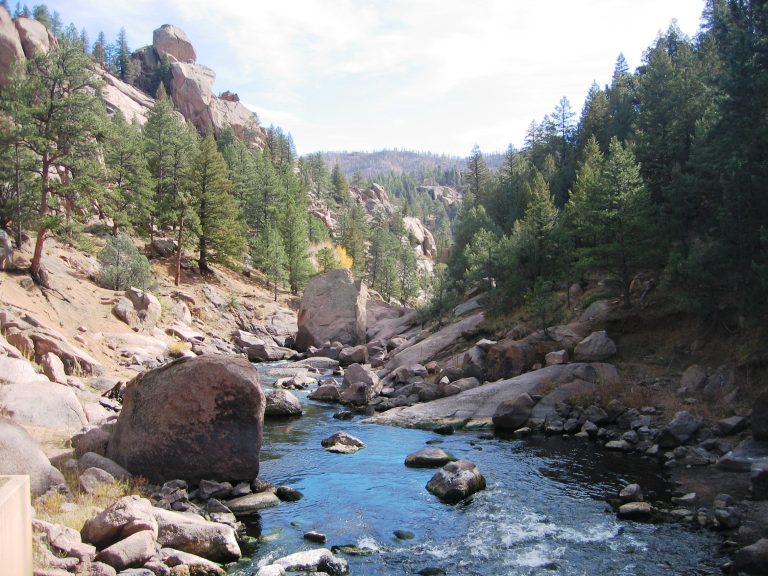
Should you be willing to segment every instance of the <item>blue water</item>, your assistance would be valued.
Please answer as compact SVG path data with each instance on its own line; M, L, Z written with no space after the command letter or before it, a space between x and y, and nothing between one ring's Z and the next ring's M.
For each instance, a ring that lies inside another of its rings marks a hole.
M633 575L642 576L719 574L718 538L710 533L693 531L677 523L648 524L619 521L605 501L627 483L635 481L662 500L670 495L655 461L605 452L580 439L536 438L519 441L462 433L443 437L430 432L336 420L331 417L340 407L315 403L298 393L306 410L301 418L284 421L269 420L265 425L260 477L273 483L290 485L305 494L302 500L262 511L260 525L262 538L251 565L233 571L238 576L251 576L255 567L302 549L319 546L302 540L305 532L313 529L328 535L327 546L352 544L375 551L368 556L348 556L351 575L410 575L428 567L442 568L449 575ZM458 505L444 505L424 489L435 470L405 468L404 457L435 440L454 456L473 460L487 479L487 489ZM350 456L323 451L320 440L342 429L363 440L368 447ZM415 534L413 540L397 541L392 532L403 529Z

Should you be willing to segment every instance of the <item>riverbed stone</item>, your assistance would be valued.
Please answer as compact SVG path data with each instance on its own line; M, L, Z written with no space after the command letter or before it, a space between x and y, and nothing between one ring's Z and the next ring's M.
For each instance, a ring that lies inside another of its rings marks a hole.
M759 463L768 463L768 442L757 441L752 438L747 438L741 442L731 451L726 454L717 461L717 467L723 470L734 472L749 472L754 464Z
M158 532L157 541L161 546L178 550L218 562L227 562L237 560L242 555L236 538L234 529L228 525L216 522L211 522L197 515L153 508L153 513L158 525Z
M445 503L456 503L485 488L487 482L475 464L467 460L458 460L449 463L442 467L432 478L426 486L427 490Z
M347 561L341 558L336 557L329 549L324 548L320 548L295 553L275 560L273 564L281 566L288 572L318 572L323 571L335 576L338 575L348 574L349 570Z
M80 532L83 542L89 543L101 548L108 546L135 533L149 530L156 538L158 531L158 524L153 513L154 509L148 499L134 495L122 497L95 516L86 521Z
M647 520L653 515L653 508L650 503L641 501L639 502L631 502L621 505L618 510L618 517L622 519L633 520Z
M367 446L361 441L361 440L343 431L339 431L329 437L322 440L321 444L327 451L336 453L349 454L354 453Z
M644 500L643 492L639 484L634 483L626 486L620 491L619 496L623 503L634 502L640 502Z
M220 355L204 355L194 358L183 358L139 375L126 386L122 408L108 446L107 455L132 473L141 475L158 484L171 479L182 479L193 482L206 478L240 481L258 477L265 399L260 384L258 372L245 358Z
M261 567L255 572L253 576L286 576L286 571L282 566L274 564Z
M275 493L280 500L284 502L295 502L300 500L303 498L303 494L299 490L285 485L277 486Z
M193 554L179 550L165 547L160 549L160 557L163 563L172 568L179 566L187 567L186 571L172 571L172 576L190 576L199 574L207 576L225 576L225 571L217 564L209 560Z
M763 461L752 464L750 473L752 497L756 500L768 500L768 460Z
M454 456L440 448L428 447L408 455L405 460L406 467L421 468L436 468L441 467L450 462L457 460Z
M324 402L339 402L340 398L340 388L335 384L322 384L308 395L309 399Z
M245 516L251 516L257 514L259 511L279 504L280 500L276 494L272 492L259 492L230 500L226 502L226 506L238 517Z
M275 389L266 395L265 417L287 417L300 416L303 411L298 397L286 390Z

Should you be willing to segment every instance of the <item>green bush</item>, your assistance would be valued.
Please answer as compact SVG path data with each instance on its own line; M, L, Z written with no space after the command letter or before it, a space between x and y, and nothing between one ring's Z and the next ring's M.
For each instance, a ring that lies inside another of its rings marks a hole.
M99 285L105 288L115 290L124 290L132 286L145 289L151 275L149 263L146 257L139 252L126 234L119 234L118 236L109 238L99 256L99 260L102 266L98 281Z

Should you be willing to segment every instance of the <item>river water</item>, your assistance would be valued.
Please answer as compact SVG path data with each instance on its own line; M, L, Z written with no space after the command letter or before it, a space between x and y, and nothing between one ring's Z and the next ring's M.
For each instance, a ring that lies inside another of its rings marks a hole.
M310 401L303 392L298 393L306 411L301 418L265 422L260 477L277 485L286 484L303 492L304 499L262 511L260 527L262 539L251 562L231 572L238 576L251 576L256 567L296 551L319 546L302 540L305 532L313 529L328 535L327 547L351 544L372 551L365 556L346 556L352 575L388 576L411 575L428 568L439 568L449 575L634 575L639 576L720 574L719 538L712 533L692 530L678 523L645 524L618 520L606 501L628 483L637 482L661 500L669 499L669 490L655 461L606 452L583 440L555 438L503 439L470 432L443 437L431 432L335 420L332 416L340 407ZM444 505L424 489L435 470L405 468L405 456L426 446L429 441L457 456L475 462L487 480L487 489L457 505ZM320 446L321 439L343 429L364 441L368 447L352 455L331 454ZM397 529L413 533L413 539L399 540L393 534ZM262 377L266 390L275 378Z

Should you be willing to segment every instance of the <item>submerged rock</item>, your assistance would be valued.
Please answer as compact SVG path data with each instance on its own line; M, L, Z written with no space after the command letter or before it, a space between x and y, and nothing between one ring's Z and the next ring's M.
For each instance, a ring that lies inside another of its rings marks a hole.
M456 503L481 490L485 489L486 481L475 464L467 460L459 460L445 465L432 478L426 486L427 490L445 503Z
M348 454L354 453L367 446L360 440L346 432L340 431L321 441L321 445L329 452Z
M428 447L408 455L405 460L405 465L409 467L418 468L432 468L441 467L450 462L457 460L454 456L444 450L437 448Z
M650 503L646 502L630 502L620 506L617 514L619 518L630 520L649 520L653 513L653 509Z

